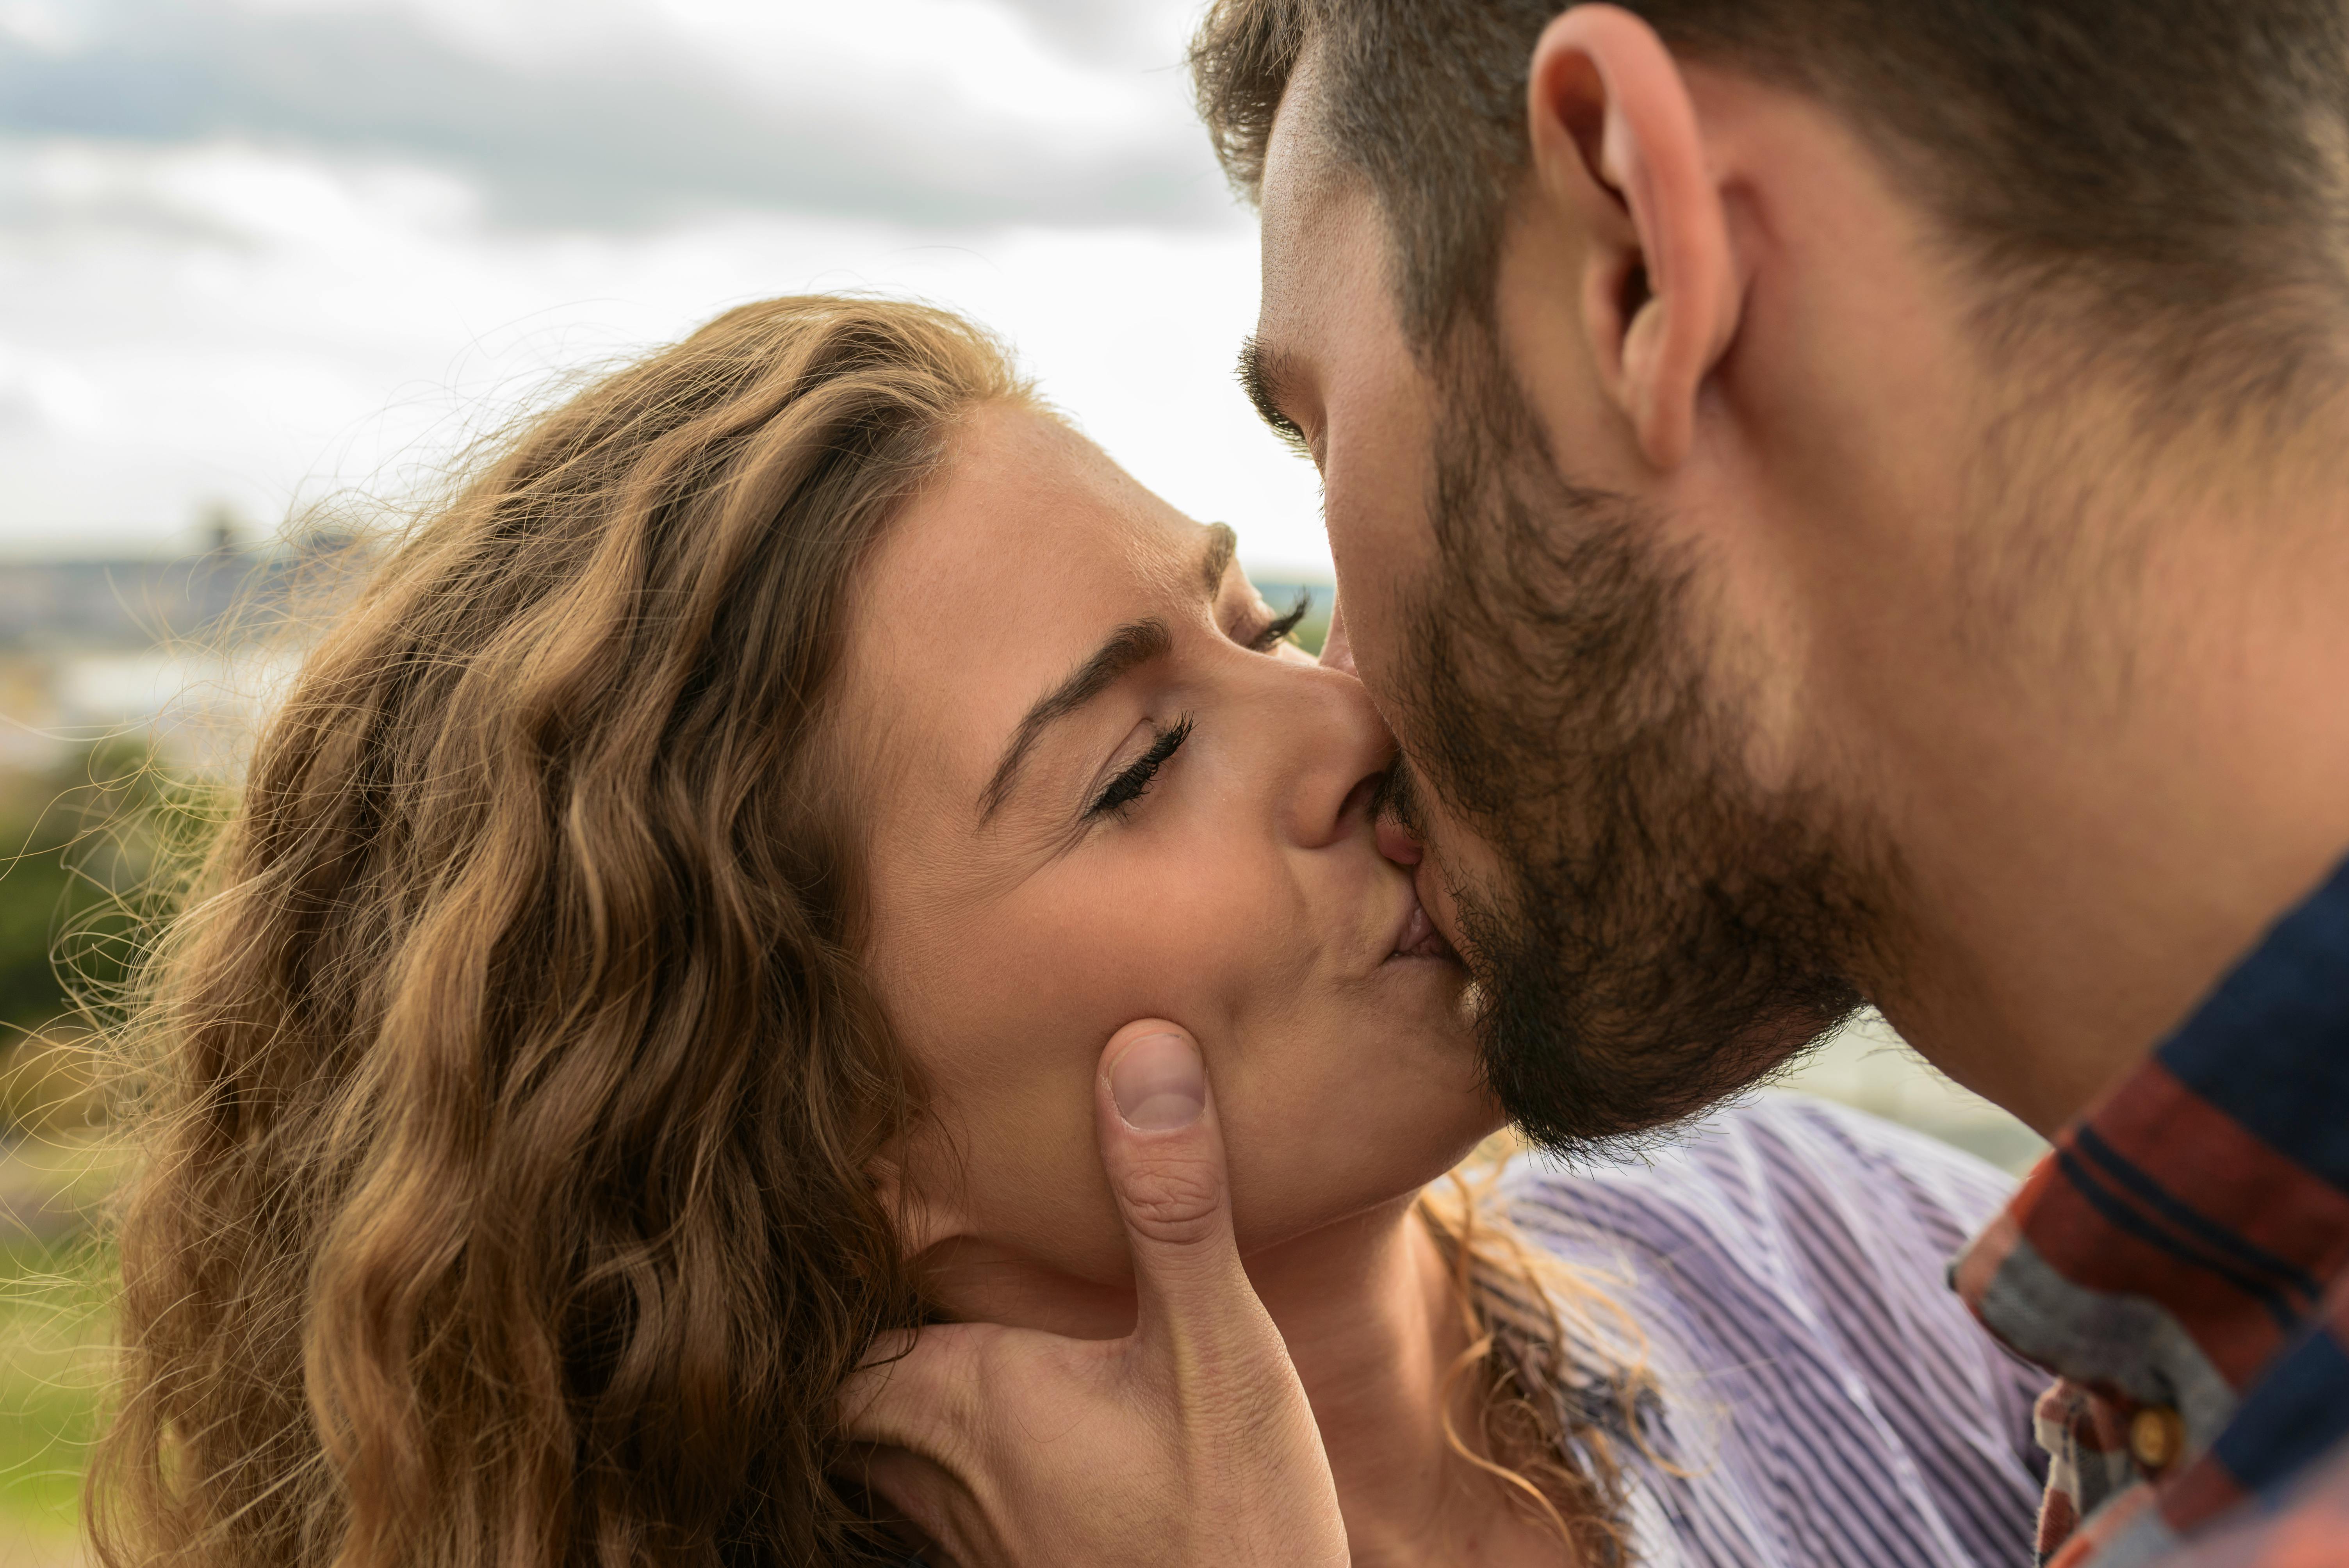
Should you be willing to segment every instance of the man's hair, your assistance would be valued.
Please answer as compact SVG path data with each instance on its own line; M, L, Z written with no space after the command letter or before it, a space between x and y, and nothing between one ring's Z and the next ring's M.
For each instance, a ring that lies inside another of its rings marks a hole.
M1999 304L2062 298L2066 315L2089 306L2130 342L2181 367L2217 343L2260 344L2304 355L2313 315L2348 293L2339 237L2349 199L2349 6L2341 0L1621 0L1683 57L1712 61L1814 96L1846 117L1995 283ZM1227 171L1245 194L1257 194L1273 119L1306 52L1316 56L1315 128L1340 161L1365 175L1387 215L1405 327L1423 349L1488 306L1503 215L1526 160L1525 93L1531 50L1558 0L1216 0L1195 41L1191 58L1200 107Z

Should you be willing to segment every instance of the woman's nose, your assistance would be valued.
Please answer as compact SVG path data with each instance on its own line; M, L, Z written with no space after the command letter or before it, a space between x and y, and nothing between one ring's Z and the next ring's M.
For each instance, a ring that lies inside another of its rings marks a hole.
M1286 785L1292 835L1306 847L1318 847L1367 831L1374 819L1381 784L1396 755L1393 740L1357 679L1328 670L1300 671L1299 697L1310 705L1315 722L1284 725L1292 758Z

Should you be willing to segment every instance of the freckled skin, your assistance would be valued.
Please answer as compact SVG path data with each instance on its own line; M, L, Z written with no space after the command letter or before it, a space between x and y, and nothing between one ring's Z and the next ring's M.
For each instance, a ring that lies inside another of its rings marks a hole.
M1264 652L1247 645L1273 617L1235 566L1209 598L1199 567L1209 532L1143 489L1096 449L1047 415L1000 407L968 421L945 481L907 508L877 552L853 624L845 700L850 752L864 780L874 972L897 1029L931 1089L930 1116L905 1155L919 1200L910 1248L929 1253L935 1285L958 1315L1036 1318L1068 1331L1121 1332L1131 1313L1125 1243L1095 1150L1092 1082L1108 1037L1136 1017L1166 1017L1193 1031L1206 1054L1230 1155L1234 1212L1243 1253L1254 1254L1408 1199L1500 1124L1476 1073L1464 971L1447 959L1391 957L1413 900L1411 869L1381 852L1368 799L1393 745L1358 681L1288 645ZM999 811L982 820L977 805L1020 717L1119 627L1153 617L1168 626L1170 650L1043 734ZM1087 816L1103 789L1185 717L1194 728L1138 799L1109 817Z

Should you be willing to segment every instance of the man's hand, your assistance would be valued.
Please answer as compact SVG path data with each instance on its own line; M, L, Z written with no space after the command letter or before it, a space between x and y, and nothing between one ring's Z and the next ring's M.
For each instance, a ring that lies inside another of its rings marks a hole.
M1232 1231L1223 1143L1200 1052L1184 1030L1160 1021L1124 1027L1106 1047L1096 1085L1099 1142L1133 1249L1140 1310L1134 1334L1120 1341L1084 1341L977 1323L926 1327L905 1357L861 1374L843 1399L852 1436L874 1447L870 1482L965 1568L1338 1568L1349 1560L1345 1532L1318 1429L1280 1336L1244 1275Z

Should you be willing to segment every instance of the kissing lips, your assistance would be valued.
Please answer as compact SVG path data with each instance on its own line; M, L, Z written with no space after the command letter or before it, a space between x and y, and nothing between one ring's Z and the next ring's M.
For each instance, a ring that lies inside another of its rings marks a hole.
M1392 958L1429 958L1458 963L1456 953L1436 927L1418 900L1414 892Z

